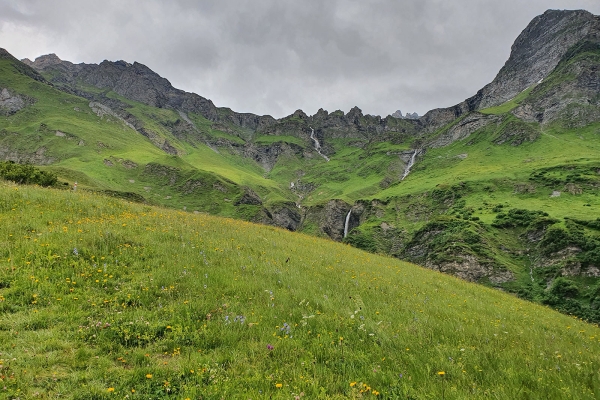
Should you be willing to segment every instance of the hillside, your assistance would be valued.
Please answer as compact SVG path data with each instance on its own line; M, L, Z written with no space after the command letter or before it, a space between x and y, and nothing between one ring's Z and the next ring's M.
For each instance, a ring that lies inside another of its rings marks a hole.
M4 51L0 58L0 112L0 159L38 164L71 185L145 203L263 223L344 242L371 252L386 254L516 294L599 323L600 305L594 302L594 290L600 277L600 233L598 228L600 176L600 72L600 18L585 11L548 11L534 19L514 42L509 59L493 81L474 96L453 107L433 110L418 119L364 115L358 106L346 112L321 110L311 117L300 110L283 119L239 113L213 104L209 99L174 88L169 81L142 64L108 60L98 64L73 64L52 54L21 62ZM567 296L555 297L551 289L562 282L575 287Z
M82 192L0 184L0 311L0 360L3 397L97 399L118 397L158 398L172 396L179 398L467 398L593 399L600 397L600 328L502 293L394 259L370 254L338 243L262 225L147 206Z

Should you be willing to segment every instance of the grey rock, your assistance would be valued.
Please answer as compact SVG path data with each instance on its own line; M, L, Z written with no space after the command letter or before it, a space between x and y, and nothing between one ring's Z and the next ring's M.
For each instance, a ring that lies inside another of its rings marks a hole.
M425 263L425 267L442 272L451 274L465 280L472 282L477 282L487 277L493 284L500 284L514 280L514 275L511 271L504 269L496 269L490 266L480 263L478 259L471 255L464 255L460 257L460 261L444 262L445 263L434 264L429 262Z
M332 239L340 242L344 236L345 219L352 206L340 200L330 200L325 206L323 211L324 215L321 220L320 229Z
M281 207L271 211L272 224L292 231L296 231L301 223L302 218L300 214L297 210L294 204L288 204Z
M226 108L218 109L210 100L193 93L174 88L168 80L160 76L143 64L135 62L132 64L122 60L113 62L105 60L99 64L75 64L62 60L54 54L37 57L33 63L29 60L22 60L37 71L53 74L52 82L62 88L75 93L79 92L78 83L83 83L105 89L109 89L126 98L159 108L169 108L188 113L197 113L212 121L220 121L234 124L242 128L255 129L260 126L264 126L275 121L271 116L259 116L248 113L238 113Z
M26 104L22 97L18 95L12 93L6 88L2 88L0 91L0 115L10 115L15 113L19 111L24 108Z
M37 165L48 165L53 163L58 160L54 157L50 156L46 154L48 148L44 147L40 147L35 151L31 153L25 152L22 150L13 148L9 146L0 145L0 160L11 161L22 164L29 163Z
M303 152L303 148L295 144L288 143L281 141L283 142L278 142L267 145L248 143L243 147L242 155L255 161L262 166L265 171L271 171L277 162L280 156L285 155L291 156L292 155L300 156Z
M262 205L262 201L259 195L251 189L250 188L246 188L243 195L233 204L237 206L242 204L251 205Z
M473 133L489 124L499 122L499 117L477 113L472 113L451 127L446 131L434 139L427 147L431 147L434 148L446 146L456 141L465 139Z
M571 47L588 37L596 37L600 19L587 11L579 10L548 10L543 14L534 18L518 37L512 46L510 57L492 82L477 92L477 94L452 107L432 110L420 118L420 122L425 126L427 131L432 131L469 112L501 104L511 99L524 90L548 76Z

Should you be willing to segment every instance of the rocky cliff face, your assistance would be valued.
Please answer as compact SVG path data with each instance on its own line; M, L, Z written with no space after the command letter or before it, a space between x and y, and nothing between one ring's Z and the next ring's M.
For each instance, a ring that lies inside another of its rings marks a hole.
M99 64L75 64L61 60L54 54L38 57L35 61L23 60L25 64L40 72L52 72L52 83L82 96L78 82L112 90L124 97L157 107L170 108L187 113L197 113L216 123L225 131L231 126L265 135L293 135L303 138L310 145L309 137L312 128L323 143L323 152L328 155L327 138L349 138L365 141L382 138L388 140L404 135L415 135L426 134L470 112L501 104L513 98L522 91L547 77L557 66L571 48L583 41L597 41L600 23L599 18L586 11L567 11L550 10L533 19L514 42L510 57L492 82L465 101L452 107L432 110L419 118L415 113L404 116L398 112L385 118L377 116L363 115L359 108L355 107L345 114L340 110L330 113L321 109L312 117L299 110L288 117L277 120L269 116L260 116L249 113L237 113L227 108L217 108L209 99L174 88L169 82L142 64L135 62L131 64L124 61L104 61ZM530 121L549 121L566 107L537 103L521 108L514 114ZM596 76L584 78L585 73L578 85L591 93L595 91ZM592 120L598 116L594 112L577 110L577 114L586 114L586 120ZM545 115L540 116L540 109L548 110ZM564 93L564 88L556 88L557 93Z
M4 116L13 114L24 108L27 104L33 102L33 99L13 93L7 88L0 88L0 115L4 115Z
M600 61L600 30L597 26L595 35L573 47L563 58L554 72L552 79L546 80L534 88L528 97L512 114L527 122L538 122L544 124L559 120L564 124L570 127L579 127L600 120L600 69L598 65Z
M105 60L99 64L76 64L62 60L53 53L36 58L33 62L26 59L23 62L38 71L44 73L52 72L52 83L67 90L74 91L77 95L82 90L79 86L79 82L104 89L109 89L126 98L159 108L169 108L188 113L194 113L199 114L212 121L228 122L243 128L255 129L260 126L270 124L275 120L269 116L259 116L248 113L244 114L236 113L229 109L218 109L210 100L196 94L174 88L168 80L162 77L143 64L136 62L132 64L121 60L113 62Z
M214 122L216 128L226 131L231 130L230 126L257 132L264 135L293 135L306 139L309 144L310 129L314 128L323 138L351 138L368 140L385 132L415 132L419 125L417 121L400 120L395 122L392 117L382 118L378 116L364 115L357 106L345 114L340 110L330 113L322 109L312 116L308 116L301 109L287 117L277 120L270 116L260 116L249 113L238 113L228 108L218 108L209 100L201 96L174 88L167 79L163 78L144 65L136 62L132 64L124 61L104 61L99 64L76 64L62 60L54 54L37 57L33 62L27 59L21 61L37 71L53 76L51 80L56 86L75 94L103 104L117 111L124 111L126 106L113 104L115 99L101 98L96 94L87 93L80 83L112 91L126 98L159 108L170 108L181 112L199 114ZM128 119L124 112L119 112L120 117Z
M510 57L492 82L480 90L472 97L453 107L432 110L425 114L420 120L427 130L431 131L450 122L454 119L466 113L501 104L513 98L525 89L547 77L555 68L571 47L584 40L597 37L600 24L600 18L584 10L569 11L548 10L543 14L533 19L512 45Z

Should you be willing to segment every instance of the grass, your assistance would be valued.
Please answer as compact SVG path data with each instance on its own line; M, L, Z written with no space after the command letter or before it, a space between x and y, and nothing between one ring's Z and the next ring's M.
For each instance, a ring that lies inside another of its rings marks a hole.
M397 260L366 253L341 244L245 222L144 206L84 193L0 184L0 339L2 395L8 398L132 398L346 398L525 398L534 399L599 398L600 329L526 301Z
M538 85L536 83L522 91L513 98L498 106L490 107L479 111L484 114L492 114L496 115L508 113L520 105L522 101L526 99L531 91Z

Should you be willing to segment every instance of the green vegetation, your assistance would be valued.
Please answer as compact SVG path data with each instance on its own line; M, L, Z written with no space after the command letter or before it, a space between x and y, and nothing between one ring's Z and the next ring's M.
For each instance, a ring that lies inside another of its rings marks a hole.
M595 116L599 98L563 92L559 88L579 80L581 72L598 63L598 44L585 42L573 47L549 76L502 105L462 116L427 134L411 121L389 117L383 125L378 117L363 116L346 126L344 113L338 110L330 114L337 122L314 127L329 162L318 154L307 136L313 121L299 114L278 121L276 125L256 130L236 125L232 110L218 108L219 122L209 120L197 114L145 105L125 98L109 90L83 85L77 86L91 98L104 100L135 120L135 129L113 114L103 114L85 99L59 91L37 79L22 65L6 59L0 60L0 86L26 99L24 108L0 119L0 149L7 149L12 158L44 165L38 168L85 190L142 203L287 226L312 235L339 237L344 215L353 206L353 222L345 243L371 252L387 254L476 281L596 322L600 321L596 292L600 271L598 216L600 179L600 124ZM554 122L539 124L544 112L535 104L558 93L571 102ZM409 175L401 181L407 163L416 148L421 150ZM564 278L578 289L569 296L558 296ZM327 216L333 199L339 208ZM525 105L532 105L532 111L522 112ZM243 200L250 189L254 195Z
M535 88L537 84L534 84L523 91L513 98L498 106L490 107L479 111L484 114L494 114L498 115L507 113L511 111L522 103L528 96L531 91Z
M0 162L0 178L22 184L35 184L46 187L56 185L58 181L56 175L45 171L42 171L30 164L22 165L9 161L7 162Z
M0 184L0 355L2 397L91 399L130 398L361 398L467 398L592 399L600 397L600 328L496 291L393 259L366 253L342 244L246 222L156 208L86 193L5 184ZM556 280L549 292L553 297L575 297L579 291L567 280ZM589 294L600 303L600 287Z

